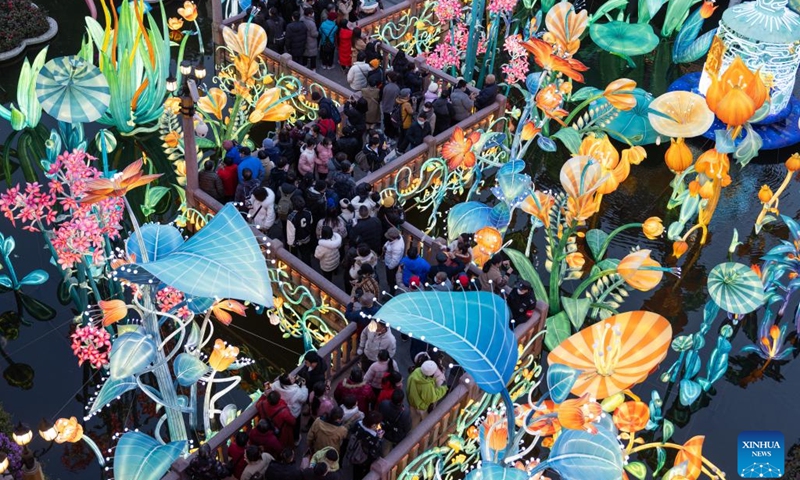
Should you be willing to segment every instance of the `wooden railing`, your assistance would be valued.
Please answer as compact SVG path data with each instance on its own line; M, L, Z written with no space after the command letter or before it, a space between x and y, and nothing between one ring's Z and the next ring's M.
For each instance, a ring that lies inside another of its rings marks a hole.
M295 286L304 286L311 292L313 299L304 298L301 304L304 307L320 306L323 302L333 310L344 313L350 297L336 285L324 277L317 271L303 262L285 248L282 242L267 237L261 232L253 228L254 235L259 239L259 244L268 245L265 254L266 260L271 263L273 268L277 267L283 270L287 275L283 280ZM195 199L198 204L195 208L205 214L214 214L222 208L222 204L217 201L201 190L195 189ZM343 330L346 324L341 315L332 312L318 314L332 330L337 332ZM273 289L276 296L281 293Z
M374 33L380 30L386 25L390 23L399 24L401 19L407 15L413 16L418 3L422 3L422 1L405 0L397 4L389 7L385 9L376 11L373 15L360 19L357 23L361 30L368 29Z
M359 357L356 352L358 344L357 324L349 324L332 339L318 350L318 354L325 360L329 362L330 367L327 374L333 385L358 361ZM255 405L251 405L244 410L229 424L207 442L213 451L217 452L219 458L223 461L227 461L227 444L232 441L238 431L251 429L259 421ZM173 463L170 471L164 476L162 480L189 480L188 476L184 473L192 457L185 459L180 459ZM302 367L298 366L290 373L295 376Z
M364 480L395 480L412 461L425 451L444 444L455 429L459 413L472 401L477 400L484 393L475 384L469 375L465 375L460 381L421 423L409 433L405 439L396 445L386 457L380 458L373 463L370 472ZM548 308L546 303L539 301L537 305L533 317L514 331L519 344L526 345L543 328ZM541 354L541 342L536 341L524 351L521 358Z

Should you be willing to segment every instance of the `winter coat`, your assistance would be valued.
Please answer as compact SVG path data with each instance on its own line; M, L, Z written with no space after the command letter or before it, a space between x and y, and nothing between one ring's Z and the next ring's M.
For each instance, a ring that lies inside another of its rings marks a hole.
M427 121L420 125L418 121L414 121L408 129L406 135L407 150L414 148L422 144L425 137L432 134L432 130L429 123Z
M267 197L262 201L258 201L252 194L250 198L251 207L248 213L252 220L252 223L260 228L260 230L265 231L269 230L273 226L276 217L275 210L275 193L270 189L266 187Z
M366 124L376 124L381 122L380 95L380 90L376 87L371 87L367 86L361 90L362 97L367 101L368 109L366 115Z
M290 246L297 246L309 243L312 239L312 229L313 217L311 213L307 208L301 211L293 210L287 218L286 232L287 244Z
M365 113L361 112L360 110L349 104L345 104L344 111L347 118L348 123L358 132L362 135L366 130L366 118ZM357 67L355 65L351 71Z
M399 239L387 241L384 245L384 262L387 269L392 269L397 267L404 255L405 249L404 241L401 235Z
M371 365L364 376L364 381L369 384L375 389L381 389L384 376L389 370L389 361L377 361ZM397 363L392 359L390 359L393 365L394 371L399 371Z
M242 160L238 166L238 180L241 184L243 180L243 171L246 169L250 169L252 174L252 178L258 180L259 184L266 177L266 173L260 160L254 156L249 156L242 159Z
M304 56L309 57L315 57L319 54L318 45L319 32L313 16L303 15L301 21L306 25L306 44L304 52Z
M385 432L384 439L394 443L398 443L404 439L410 431L412 427L409 409L402 405L396 405L390 400L384 400L378 404L378 410L381 414L383 418L382 426ZM392 427L397 427L396 434Z
M433 102L433 111L436 117L436 123L433 127L433 133L436 135L448 129L452 126L452 118L454 111L452 104L445 98L440 97Z
M347 73L347 80L352 90L359 91L367 86L367 75L371 69L369 65L362 61L356 61Z
M370 217L365 219L359 219L357 224L351 228L350 239L356 243L354 244L363 243L369 245L370 249L376 252L381 250L383 237L382 232L382 226L380 220L374 217Z
M375 304L371 307L355 309L354 303L348 303L346 308L345 317L348 321L348 322L355 323L361 328L366 327L370 321L369 316L376 314L380 307Z
M359 383L353 383L348 377L336 387L334 394L336 401L340 404L342 404L345 397L352 395L356 398L358 409L363 413L369 412L369 404L374 400L374 393L371 386L363 381Z
M327 174L329 171L329 162L333 156L333 149L332 145L327 147L322 144L318 144L316 148L316 159L315 163L316 167L316 172L319 174Z
M340 28L337 37L338 58L340 65L344 68L348 68L353 64L352 57L352 30L348 28Z
M490 85L486 85L481 89L474 102L475 109L479 110L487 107L493 103L498 93L498 85L494 83Z
M329 43L335 47L338 27L334 21L330 20L326 20L321 23L319 30L320 44Z
M430 265L424 258L418 257L415 259L411 259L406 256L401 260L400 264L402 265L403 269L402 279L405 286L409 286L410 282L412 276L418 276L423 283L427 278Z
M298 176L300 177L304 176L309 173L313 174L316 164L316 154L314 150L310 149L304 148L301 153L299 157L298 164Z
M285 35L286 23L284 19L278 15L271 17L265 22L265 28L267 35L267 47L275 52L277 48L276 41L281 37Z
M397 98L396 103L401 105L401 111L402 129L406 130L411 127L412 123L414 119L413 107L408 99Z
M249 431L249 443L252 445L256 445L262 447L263 451L274 457L280 456L283 447L281 443L278 439L274 431L268 429L266 432L261 432L258 428L254 428Z
M219 201L223 200L224 196L225 196L223 183L220 177L213 171L208 171L204 170L199 173L198 183L201 190L209 195L213 198Z
M292 415L296 418L300 416L303 404L307 401L308 395L308 389L304 386L294 384L282 386L277 378L272 384L272 389L278 392L286 403Z
M349 429L353 425L361 421L364 417L364 414L359 408L357 403L352 409L349 409L343 405L342 406L344 413L342 423L342 425Z
M349 274L350 274L350 278L354 280L358 278L358 272L363 264L370 264L374 269L377 265L378 261L378 255L374 251L370 251L368 255L364 257L360 256L356 256L354 263L350 269Z
M317 224L316 229L316 237L319 238L321 234L322 227L327 225L331 227L334 233L338 234L343 241L348 235L346 223L344 219L341 216L336 218L336 223L331 224L326 218L321 219Z
M377 361L377 355L380 350L387 350L392 358L396 355L396 339L389 329L383 333L373 332L366 328L361 334L359 345L357 352L363 355L373 362Z
M356 463L351 460L351 463L355 465L369 466L381 455L382 439L376 431L366 428L362 421L355 425L348 444L348 449L354 448L350 446L360 445L366 454L366 460L360 463Z
M255 189L259 187L260 183L257 179L253 178L246 182L241 182L237 185L235 194L233 199L237 202L242 203L249 199Z
M293 463L282 463L278 461L272 461L270 464L264 476L265 480L304 480L298 465Z
M234 197L238 183L238 167L234 164L229 166L225 166L217 171L217 173L222 182L225 197Z
M443 385L437 387L435 378L423 375L421 368L416 368L408 377L406 390L408 402L411 407L418 410L427 411L430 405L438 401L446 395L447 391L447 387Z
M285 46L286 52L290 54L295 62L299 62L301 61L305 51L308 38L306 23L301 20L290 22L286 27L285 40ZM316 27L314 29L316 32Z
M258 474L262 474L266 471L270 464L275 458L266 452L261 454L261 458L257 462L249 463L244 469L240 480L250 480L254 475Z
M381 100L381 110L383 114L390 114L393 109L400 92L400 88L395 82L391 82L385 84L383 88Z
M315 452L327 447L333 447L338 453L341 449L342 443L348 435L348 430L346 427L329 423L326 418L320 417L315 420L307 434L307 444L310 451Z
M320 382L325 382L326 380L327 365L324 360L315 365L317 366L311 369L304 365L300 370L297 375L305 380L307 385L313 386Z
M384 74L383 70L380 66L372 69L367 73L367 84L369 85L378 86L384 83Z
M315 252L315 257L320 261L320 269L324 272L331 272L337 269L340 262L340 258L339 247L341 246L342 240L341 236L334 232L332 238L327 240L319 239Z
M282 397L275 406L269 404L264 394L259 400L255 406L260 417L265 418L269 418L275 428L279 430L278 439L284 448L290 448L294 446L294 425L298 420L292 413L287 404Z
M473 100L470 98L468 93L461 89L455 89L452 93L450 98L454 110L453 123L458 123L466 119L471 115L474 104Z

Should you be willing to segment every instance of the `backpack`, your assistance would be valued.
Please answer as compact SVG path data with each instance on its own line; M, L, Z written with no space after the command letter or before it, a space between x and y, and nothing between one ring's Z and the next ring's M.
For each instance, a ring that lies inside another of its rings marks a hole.
M355 157L355 161L361 170L365 172L372 172L372 167L366 154L363 149L357 153Z
M326 97L321 99L319 103L320 109L324 107L328 109L331 114L331 118L337 126L341 121L341 114L339 110L335 107L333 103L330 99Z
M276 208L276 212L281 219L281 220L285 220L291 211L293 206L290 193L281 192L282 194Z
M345 457L350 463L352 465L362 465L368 462L370 457L363 439L360 434L359 430L360 428L358 424L355 424L353 430L355 432L351 435L347 450Z
M395 103L390 114L390 118L394 127L398 129L402 129L403 121L403 103Z

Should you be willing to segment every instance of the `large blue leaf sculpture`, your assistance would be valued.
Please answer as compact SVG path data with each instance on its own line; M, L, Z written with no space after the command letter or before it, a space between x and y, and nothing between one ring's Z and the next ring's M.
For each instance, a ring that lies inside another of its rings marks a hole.
M137 383L133 375L117 379L111 378L107 379L98 393L89 411L90 416L95 413L124 393L130 390L137 388Z
M184 243L184 239L179 231L172 226L156 224L147 224L142 226L140 230L147 254L147 261L150 262L158 261L173 252ZM133 254L138 261L144 260L138 238L135 234L126 240L126 247L128 255Z
M509 207L506 203L499 203L493 207L488 206L480 202L474 201L460 203L451 208L448 214L447 233L450 241L454 240L463 233L473 233L484 227L489 226L493 227L502 233L505 231L511 219L511 213Z
M503 391L511 376L518 358L516 338L508 326L510 313L503 298L488 292L410 292L392 298L375 315L397 330L411 334L447 352L473 377L477 385L490 394L495 394Z
M479 468L470 470L464 480L527 480L528 476L524 471L510 466L506 467L497 463L484 461Z
M118 380L141 373L155 361L158 347L155 342L152 336L146 334L140 330L124 333L117 338L112 347L109 358L109 370L110 378Z
M144 283L157 280L190 295L198 297L227 298L249 301L270 308L274 303L265 260L250 227L232 204L226 204L204 228L169 254L156 260L143 263L128 265L117 270L118 276L135 283Z
M558 472L563 480L619 480L622 476L624 464L621 447L614 433L604 428L598 428L598 433L594 434L583 430L562 429L561 433L556 440L546 461L540 464L528 474L532 475L548 468Z
M128 432L121 437L116 447L114 459L114 476L119 479L130 480L158 480L168 471L171 465L182 453L186 446L186 441L171 442L163 446L151 437L140 432Z

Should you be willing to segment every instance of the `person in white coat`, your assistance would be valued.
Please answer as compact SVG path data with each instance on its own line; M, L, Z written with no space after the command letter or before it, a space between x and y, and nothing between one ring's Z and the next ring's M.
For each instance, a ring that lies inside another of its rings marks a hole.
M385 235L388 241L384 243L382 254L387 274L387 281L390 293L394 294L396 283L396 278L398 269L400 262L404 255L405 249L404 241L398 229L393 226L387 230Z
M248 217L255 226L262 232L267 232L274 224L276 218L275 207L275 194L271 189L264 187L258 187L251 196L250 201L251 207L248 213Z
M322 226L315 253L315 257L320 261L320 269L324 277L331 280L340 263L340 249L342 242L342 237L329 226Z
M302 408L308 398L308 390L304 383L304 379L297 377L291 377L287 374L283 374L274 381L271 385L271 389L277 391L286 403L290 412L296 419L294 435L295 441L299 443Z
M368 370L371 365L378 360L378 353L382 350L387 350L391 358L395 356L396 350L396 340L393 334L383 322L376 322L376 330L371 332L369 328L364 329L361 334L357 354L362 355L362 370Z

